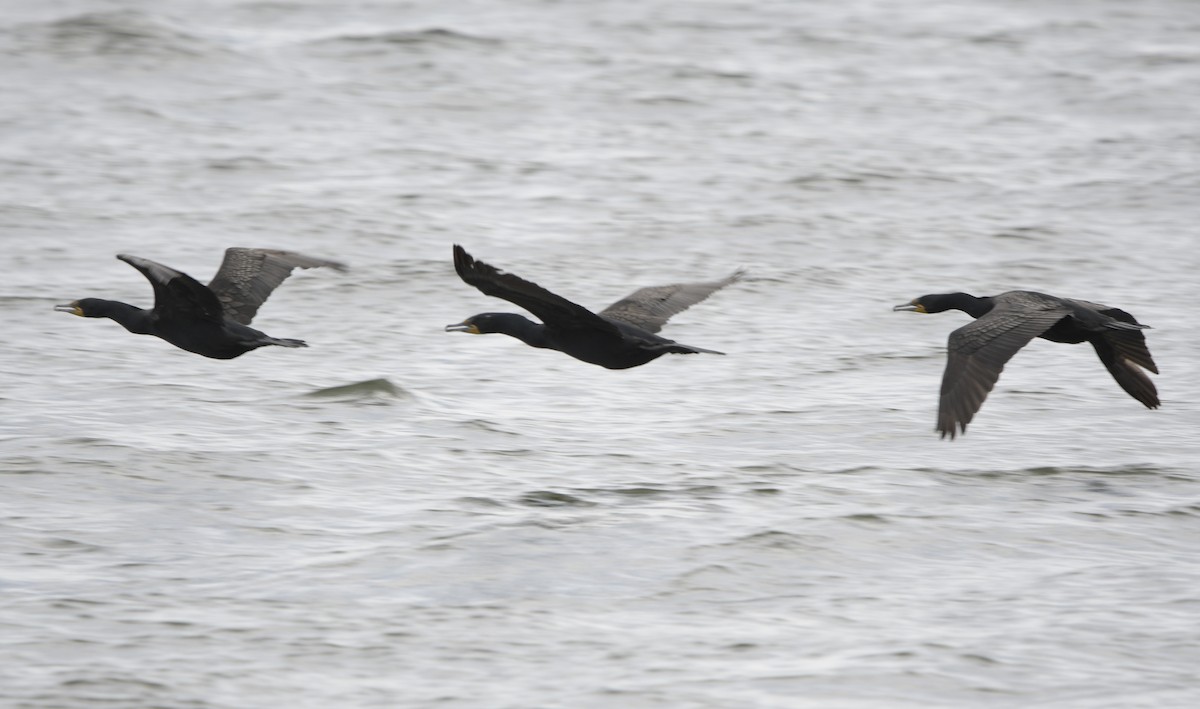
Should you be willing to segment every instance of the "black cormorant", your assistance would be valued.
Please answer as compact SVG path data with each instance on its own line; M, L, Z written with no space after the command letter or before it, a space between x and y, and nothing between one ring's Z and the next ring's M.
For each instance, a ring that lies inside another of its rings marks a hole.
M991 297L977 297L964 293L924 295L893 309L929 313L958 309L977 319L949 335L947 363L941 386L937 429L943 438L963 433L998 378L1005 364L1018 350L1036 337L1062 343L1090 342L1103 363L1122 389L1150 409L1160 405L1155 386L1140 368L1159 373L1140 331L1148 328L1125 311L1104 305L1028 291L1010 291Z
M214 359L231 359L262 346L307 347L302 340L274 338L248 326L258 309L295 268L330 267L344 271L345 266L336 262L278 250L243 248L229 248L217 273L207 287L182 272L147 259L120 253L117 258L133 266L149 280L154 290L155 302L153 309L148 311L122 302L95 298L87 298L56 306L54 310L86 317L113 319L132 333L154 335L182 349Z
M445 326L447 331L461 331L473 334L502 333L516 338L533 347L555 349L580 360L611 369L625 369L645 364L665 354L723 353L682 344L656 335L669 318L742 277L741 270L720 281L669 285L642 288L597 314L518 276L501 271L472 257L461 246L453 245L455 269L462 280L486 294L504 299L529 311L543 322L537 323L515 313L482 313L457 324Z

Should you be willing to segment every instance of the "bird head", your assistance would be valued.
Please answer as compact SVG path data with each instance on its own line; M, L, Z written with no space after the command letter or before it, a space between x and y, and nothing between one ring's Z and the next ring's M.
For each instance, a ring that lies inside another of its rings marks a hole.
M481 313L468 318L460 323L445 326L445 331L457 331L472 334L487 334L494 333L511 334L516 327L522 322L529 322L522 316L510 313Z
M929 311L926 306L921 300L926 296L922 296L904 304L898 305L893 308L893 311L908 311L920 313L928 313Z
M908 303L893 307L893 311L908 311L927 314L932 313L939 313L954 309L966 310L970 303L981 300L965 293L948 293L944 294L927 294L914 299Z
M484 315L469 317L461 323L448 325L444 329L449 332L465 332L469 334L483 334L484 331L480 329L478 321L484 318Z
M62 304L54 306L54 310L58 312L64 312L83 317L105 317L101 313L101 308L97 307L101 300L93 298L84 298L86 299L77 300L67 304Z

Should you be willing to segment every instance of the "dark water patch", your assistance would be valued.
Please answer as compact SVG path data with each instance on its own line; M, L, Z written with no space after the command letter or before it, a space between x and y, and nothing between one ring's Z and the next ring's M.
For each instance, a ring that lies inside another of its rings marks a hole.
M431 28L422 30L393 30L374 33L364 33L344 34L312 40L310 44L320 46L339 45L381 50L398 47L429 47L438 48L477 47L493 49L501 47L506 43L501 39L466 33L444 28Z
M735 469L739 472L754 473L765 473L794 472L796 468L782 464L773 464L769 465L759 464L754 464L750 465L740 466Z
M865 522L877 524L884 523L890 523L890 520L886 516L870 513L855 513L841 516L840 518L844 520L860 522Z
M963 659L978 664L989 665L1000 664L1000 661L989 656L973 653L966 653L959 656Z
M66 680L61 683L62 687L75 690L82 689L90 690L97 694L87 697L77 697L86 701L101 702L135 700L142 698L141 692L145 690L165 691L169 689L168 685L139 678L108 676L96 678L82 678ZM137 692L133 695L126 695L125 692Z
M519 503L527 506L540 507L595 507L595 503L567 493L545 490L528 492L518 498Z
M615 495L641 498L646 497L657 497L669 494L670 491L660 488L645 486L638 486L629 488L606 490L604 491Z
M755 75L747 72L725 71L701 66L690 65L675 68L671 73L673 78L688 80L711 80L740 82L748 82L756 77Z
M1025 40L1014 35L1012 32L1002 30L976 35L968 38L969 43L983 45L993 45L1009 47L1017 47L1025 44Z
M1200 476L1195 472L1149 465L1127 465L1109 468L1085 466L1041 466L1012 470L983 469L947 470L932 468L914 468L911 472L923 474L990 479L1013 478L1034 478L1077 475L1088 476L1153 477L1176 481L1196 481Z
M1009 227L998 231L991 234L992 238L1031 241L1041 241L1047 238L1053 238L1062 235L1058 231L1052 228L1043 226L1025 226L1023 227Z
M108 439L86 436L76 436L63 439L63 443L73 445L98 446L110 448L129 448L129 446L117 443Z
M285 478L279 478L267 475L259 476L226 472L212 474L214 479L236 482L267 483L273 485L281 485L297 491L315 490L316 488L305 481Z
M787 549L812 548L815 542L819 542L814 546L822 546L828 543L825 539L806 535L802 535L776 530L766 530L737 538L719 546L749 546L757 548L776 549Z
M670 95L652 95L635 98L634 102L639 104L653 106L688 106L701 105L701 102L689 97Z
M0 475L27 475L42 474L50 472L45 467L45 462L36 458L24 456L9 458L0 461Z
M601 487L581 488L578 492L593 496L600 496L609 498L621 503L628 501L633 502L649 502L670 499L690 498L699 499L711 499L724 496L726 491L720 486L710 485L670 486L651 484L645 484L626 487L609 488Z
M226 50L222 47L199 36L185 31L162 17L132 10L86 13L46 23L31 23L16 27L13 31L20 52L50 51L61 56L77 57L92 56L140 56L161 58L175 56L199 57Z
M48 603L48 607L64 610L75 610L100 606L110 605L110 602L92 599L74 598L64 598L54 600Z
M853 476L876 473L880 471L879 467L873 465L827 470L817 470L788 463L779 463L763 464L740 465L733 469L739 473L749 473L758 474L766 478L784 478L798 476ZM745 484L769 486L774 484L763 480L756 480ZM931 469L924 470L918 469L913 472L943 472Z
M819 191L840 191L849 186L859 189L886 191L894 191L898 189L896 182L902 180L906 182L919 178L897 172L862 171L853 173L835 174L810 173L781 180L784 185Z
M508 506L501 501L487 497L478 497L472 496L458 498L459 502L469 506L476 507L503 508Z
M471 419L460 422L465 427L491 433L496 433L511 436L521 436L517 432L506 430L496 423L485 419Z
M599 453L590 452L584 453L567 453L566 457L576 458L599 459L614 459L618 461L631 461L640 460L642 456L635 454L616 451L607 451Z
M520 448L509 448L505 449L499 448L488 448L486 452L490 455L505 458L524 458L537 457L542 451ZM466 450L470 450L479 451L480 447L474 447ZM462 449L453 449L457 452L467 452Z
M1186 65L1200 63L1200 52L1189 49L1158 49L1154 50L1147 50L1135 53L1134 60L1139 63L1151 67L1158 67L1176 65Z
M1185 504L1177 506L1171 506L1159 509L1124 507L1118 507L1105 512L1089 511L1078 513L1082 516L1105 519L1120 518L1157 517L1200 517L1200 504Z
M783 494L784 490L773 487L752 487L747 490L750 494L764 496L774 496Z
M708 496L720 490L718 486L704 485L675 488L671 488L648 485L623 488L607 489L592 489L588 492L605 493L623 497L641 498L675 496L681 495L692 496Z
M85 542L64 538L51 538L41 542L42 546L57 550L79 552L91 552L102 551L104 547Z
M206 166L210 169L219 171L246 172L252 171L259 172L271 171L276 172L286 170L285 166L273 162L259 157L245 155L222 158L215 158L207 161Z

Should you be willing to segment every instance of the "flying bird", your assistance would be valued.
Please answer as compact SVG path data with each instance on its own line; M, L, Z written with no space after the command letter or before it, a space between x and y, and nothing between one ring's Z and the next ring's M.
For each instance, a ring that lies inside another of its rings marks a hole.
M579 360L611 369L624 369L643 365L665 354L723 353L679 343L657 335L670 317L705 299L714 292L740 279L745 274L740 269L722 280L641 288L597 313L553 293L531 282L475 259L459 245L453 245L455 270L462 279L485 294L504 299L527 310L543 322L539 323L515 313L484 313L473 316L460 323L446 326L446 330L475 334L502 333L516 338L533 347L558 350Z
M1121 388L1148 408L1157 408L1160 404L1155 386L1141 368L1158 373L1141 331L1149 328L1121 309L1086 301L1063 298L1031 291L1010 291L991 297L976 297L962 292L925 295L892 309L922 313L935 313L956 309L971 315L975 321L953 331L949 336L946 368L942 379L937 428L943 438L963 433L993 387L1008 360L1020 349L1037 336L1058 343L1090 343L1105 366Z
M55 306L54 310L84 317L112 319L132 333L154 335L184 350L215 359L232 359L257 348L270 345L294 348L308 346L302 340L271 337L249 326L258 309L295 268L330 267L340 271L346 268L340 263L287 251L246 248L229 248L214 279L206 287L185 273L150 260L126 254L118 254L117 258L133 266L151 282L155 297L153 309L146 310L118 301L95 298L86 298Z

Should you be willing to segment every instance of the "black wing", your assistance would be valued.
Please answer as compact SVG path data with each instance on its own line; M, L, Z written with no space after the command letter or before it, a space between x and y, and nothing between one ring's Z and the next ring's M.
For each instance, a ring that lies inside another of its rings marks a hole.
M1144 337L1139 333L1121 333L1121 335L1102 335L1090 340L1100 359L1121 388L1148 408L1158 408L1160 404L1155 385L1138 366L1138 362L1128 353L1140 350L1145 351ZM1158 369L1147 367L1156 373Z
M1132 315L1122 310L1115 308L1105 308L1100 312L1118 321L1138 326L1138 330L1118 330L1106 332L1105 336L1112 341L1120 356L1158 375L1159 371L1146 346L1144 334L1139 330L1150 328L1137 322Z
M475 287L485 294L506 300L527 310L549 326L563 328L593 328L620 335L618 328L612 323L583 307L513 274L507 273L474 258L456 243L453 248L455 270L463 281Z
M952 332L949 337L947 362L941 386L937 429L943 437L948 436L952 439L965 429L993 387L1008 360L1020 349L1072 311L1068 305L1056 301L1019 297L998 297L992 310L975 321Z
M717 281L667 285L641 288L630 295L614 303L600 312L601 316L624 322L656 334L672 316L705 299L714 292L731 284L744 276L744 270L739 270L722 280Z
M131 265L144 275L151 283L155 296L155 303L152 313L157 317L165 319L174 319L179 318L209 320L222 323L224 315L219 301L211 290L188 275L182 272L150 260L126 254L118 254L117 258Z
M1156 408L1160 405L1155 384L1139 369L1144 368L1158 375L1159 371L1149 352L1144 335L1140 330L1107 329L1090 340L1100 359L1121 388L1148 408ZM1130 314L1120 309L1101 306L1100 312L1120 322L1144 327Z
M347 268L341 263L288 251L250 248L228 248L221 266L208 287L215 293L227 318L248 326L259 308L276 288L290 275L294 268L330 267L340 271Z

